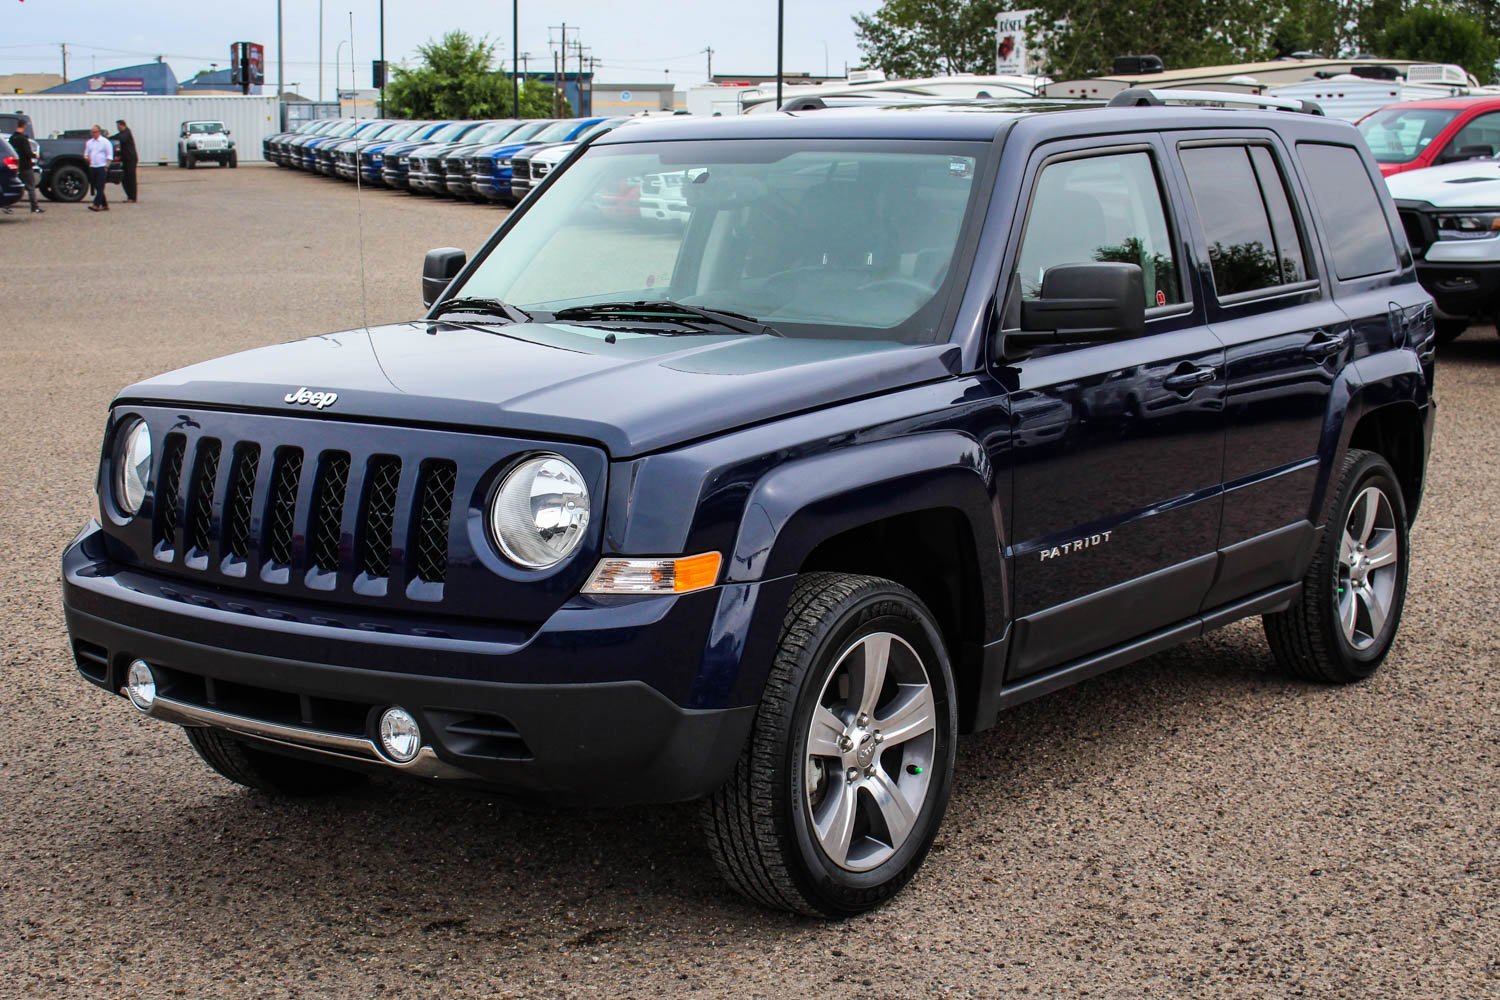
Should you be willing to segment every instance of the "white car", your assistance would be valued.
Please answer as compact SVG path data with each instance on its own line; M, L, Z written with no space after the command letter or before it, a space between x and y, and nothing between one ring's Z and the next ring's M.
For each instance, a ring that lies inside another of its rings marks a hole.
M177 164L179 168L194 168L199 161L216 161L220 166L237 167L237 152L230 132L221 121L186 121L181 124L179 139L177 146Z
M1500 159L1485 158L1399 173L1386 178L1414 255L1421 284L1433 296L1438 311L1437 334L1439 344L1456 339L1474 319L1492 323L1500 312Z

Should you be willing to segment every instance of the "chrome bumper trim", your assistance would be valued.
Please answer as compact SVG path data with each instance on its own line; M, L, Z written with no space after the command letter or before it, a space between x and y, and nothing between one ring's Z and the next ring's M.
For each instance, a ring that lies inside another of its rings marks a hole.
M438 779L459 779L471 777L468 773L441 760L429 746L424 745L413 760L402 765L383 756L373 741L367 738L275 723L211 709L158 695L144 714L154 719L183 726L212 727L265 742L360 762L380 764L410 775Z

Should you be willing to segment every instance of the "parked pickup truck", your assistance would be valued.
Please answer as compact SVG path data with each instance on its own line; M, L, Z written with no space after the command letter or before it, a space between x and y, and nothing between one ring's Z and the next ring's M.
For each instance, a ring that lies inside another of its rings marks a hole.
M1420 281L1435 300L1439 344L1458 338L1472 322L1493 324L1500 320L1500 159L1489 156L1389 176L1386 180L1412 249Z
M79 202L89 193L89 179L84 147L90 136L89 129L66 131L54 137L36 139L41 154L38 165L38 190L49 200L60 202ZM19 122L26 122L28 134L35 136L35 130L28 115L20 112L0 112L0 136L10 136ZM117 156L109 165L108 183L121 183L122 168Z
M914 877L938 834L955 777L959 733L991 728L1006 709L1253 616L1261 616L1275 666L1310 683L1358 683L1383 664L1397 634L1434 418L1432 309L1372 156L1353 126L1298 112L1169 106L1201 95L1124 91L1119 106L822 110L622 127L595 138L522 201L472 259L454 247L427 253L422 319L266 346L124 388L108 408L94 515L62 553L63 598L77 671L151 719L181 727L207 766L240 785L281 794L333 794L371 771L585 803L700 800L708 847L728 883L763 905L840 918L878 906ZM685 217L675 226L620 226L600 217L597 196L660 174L680 174ZM104 765L75 781L151 781ZM1319 712L1350 711L1350 703L1318 695ZM969 773L1004 751L991 741ZM1235 746L1216 765L1233 774Z

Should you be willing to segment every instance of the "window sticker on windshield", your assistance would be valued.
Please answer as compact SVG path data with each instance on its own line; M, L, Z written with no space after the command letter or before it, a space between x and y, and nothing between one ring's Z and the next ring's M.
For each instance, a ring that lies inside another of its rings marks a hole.
M962 158L956 157L949 160L949 174L956 177L968 177L972 169L972 160L968 158Z

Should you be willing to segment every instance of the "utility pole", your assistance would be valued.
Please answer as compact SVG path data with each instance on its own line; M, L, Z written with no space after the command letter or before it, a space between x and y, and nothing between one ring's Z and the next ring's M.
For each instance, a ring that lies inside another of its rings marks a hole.
M67 57L67 43L60 43L62 60L62 75L64 84L68 82Z
M319 0L318 50L319 58L318 63L319 69L318 102L322 102L324 98L323 80L324 76L324 38L323 34L324 24L324 7L323 0Z
M585 115L584 82L584 48L580 42L575 44L578 60L577 88L579 97L578 106L575 110L575 117L581 117Z
M552 81L554 88L554 117L561 117L560 110L560 101L561 89L559 85L558 63L557 52L554 50L553 54L554 58L554 70Z
M784 0L777 0L777 94L776 103L778 109L782 106L784 31Z
M384 91L388 69L384 45L385 41L384 22L384 0L380 0L379 9L379 57L381 65L381 74L379 94L379 117L384 118Z
M518 33L518 0L513 0L513 33L512 56L513 110L516 117L520 118L520 99L519 78L517 74L517 65L519 58Z
M558 51L554 53L554 72L553 81L555 90L554 111L554 117L563 118L562 109L566 101L567 47L567 26L565 22L559 26L549 26L549 36L551 28L557 28L560 32L560 42Z
M707 81L711 83L713 78L712 67L712 60L714 49L710 46L703 50L707 56Z
M278 101L282 100L284 92L284 45L282 0L277 0L277 91Z

